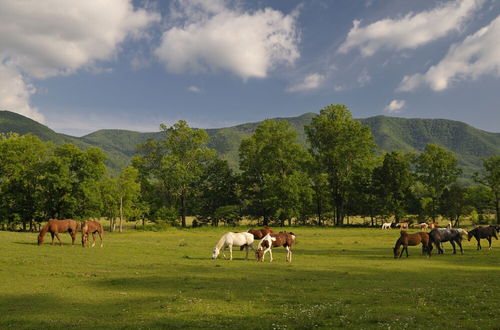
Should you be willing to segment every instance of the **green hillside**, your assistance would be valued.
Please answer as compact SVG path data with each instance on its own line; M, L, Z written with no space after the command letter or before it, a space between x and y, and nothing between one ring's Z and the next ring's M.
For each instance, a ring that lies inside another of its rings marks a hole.
M376 116L359 120L370 127L380 151L389 151L397 149L405 151L422 151L427 143L436 143L456 153L459 160L459 164L464 170L464 176L469 177L474 171L478 171L481 167L481 159L496 154L500 154L500 133L493 133L480 130L462 122L440 119L411 119L381 116ZM108 157L107 165L114 174L128 164L136 149L136 145L145 141L150 138L161 139L164 134L160 132L152 133L145 133L123 130L100 130L82 137L73 137L57 133L49 128L23 116L7 111L0 111L0 132L16 132L20 134L31 133L47 141L51 141L57 144L68 142L74 143L83 149L93 145L102 148ZM251 135L260 122L253 122L225 128L206 130L210 137L209 146L217 150L218 154L236 168L238 163L238 150L241 140ZM307 113L297 117L275 118L290 122L298 132L298 138L301 143L305 143L304 126L309 123L314 113Z

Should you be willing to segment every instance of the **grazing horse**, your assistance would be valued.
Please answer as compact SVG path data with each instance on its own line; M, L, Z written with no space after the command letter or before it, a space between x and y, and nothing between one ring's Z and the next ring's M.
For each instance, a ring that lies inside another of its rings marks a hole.
M251 233L254 237L254 239L261 239L268 234L273 233L273 230L267 227L264 227L260 229L250 229L249 228L248 233Z
M42 229L38 236L38 245L43 244L45 233L50 232L52 239L51 245L54 245L54 235L58 240L62 247L62 242L58 234L62 232L68 232L72 239L72 245L76 244L75 243L76 234L80 227L80 223L74 220L69 219L61 220L54 219L50 219L47 223Z
M296 237L293 232L280 232L277 234L272 233L265 236L259 243L256 253L257 261L263 262L266 253L269 252L270 256L270 262L274 261L273 260L272 253L272 248L282 246L287 250L286 261L291 263L292 259L292 255L291 246L295 243Z
M419 224L415 224L411 227L416 228L423 230L427 230L428 228L428 224L424 222Z
M232 260L232 249L233 245L236 246L244 246L246 250L246 255L245 259L248 259L248 247L251 247L254 252L255 250L253 244L254 240L254 236L250 233L246 232L234 233L236 232L228 232L222 236L216 245L213 251L212 259L217 259L221 249L224 259L226 259L225 251L226 247L229 247L230 255L230 260Z
M387 229L391 229L391 227L392 223L390 222L385 222L387 223L383 223L381 228L383 229L381 230Z
M461 254L463 254L462 243L461 245L462 239L462 234L464 230L439 228L433 230L429 233L430 241L430 250L432 250L432 244L434 244L438 250L438 254L442 254L445 252L442 248L442 242L449 241L453 248L453 254L456 254L455 242L460 248Z
M396 224L396 226L401 228L402 229L408 229L408 227L409 223L407 222L400 222Z
M82 226L82 247L85 247L85 243L87 242L90 248L90 240L88 236L89 232L90 233L92 234L93 242L92 247L94 247L96 242L95 235L95 233L98 233L101 242L100 246L103 247L103 239L104 231L102 226L99 222L95 221L85 221Z
M401 231L400 236L396 242L394 249L393 247L394 258L401 258L405 250L408 258L408 246L414 246L422 244L422 253L426 253L430 258L430 249L429 234L425 232L420 232L412 234L409 234L405 231ZM400 247L402 244L403 248L400 253Z
M468 240L469 242L473 236L477 241L477 250L481 250L480 239L484 238L488 240L489 244L489 249L492 249L491 242L491 238L494 237L498 240L498 238L496 234L497 230L496 227L493 226L483 227L480 226L473 229L468 232Z

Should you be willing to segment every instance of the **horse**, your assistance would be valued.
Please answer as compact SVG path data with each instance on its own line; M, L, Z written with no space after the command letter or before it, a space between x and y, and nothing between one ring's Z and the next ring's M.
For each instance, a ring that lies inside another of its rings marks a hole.
M430 258L430 249L429 234L425 232L421 232L409 234L405 231L401 231L400 236L396 242L394 249L393 247L394 258L401 258L405 250L406 252L406 257L408 257L408 246L414 246L422 244L422 254L426 253ZM400 246L403 245L403 248L400 253Z
M454 228L453 227L452 222L449 222L446 227L448 229Z
M408 227L409 223L407 222L400 222L396 224L396 226L401 228L402 229L408 229Z
M74 220L69 219L61 220L54 219L50 219L47 223L42 229L38 236L38 245L43 244L45 233L50 232L52 239L51 245L54 246L54 235L58 240L62 247L62 242L58 234L62 232L66 232L67 231L70 235L72 239L72 245L76 244L75 243L76 234L80 228L80 223Z
M267 227L264 227L260 229L249 229L247 232L252 234L254 237L254 239L261 239L268 234L273 233L273 230Z
M263 262L266 254L268 251L270 255L270 262L274 261L273 260L272 253L272 248L282 246L287 250L286 261L291 263L292 259L292 255L291 246L295 243L296 237L294 233L290 232L280 232L276 234L275 233L267 234L259 243L256 253L257 261Z
M492 249L491 242L491 238L494 237L498 240L497 233L496 235L497 230L495 226L491 226L485 227L478 226L468 232L468 240L469 242L473 236L477 241L477 250L481 250L480 239L484 238L488 240L489 244L489 249L491 250Z
M431 230L434 229L438 228L439 224L436 222L432 222L428 224L428 226Z
M415 224L411 227L416 228L423 230L427 230L428 228L428 224L424 222L419 224Z
M233 245L236 246L244 246L246 250L246 255L245 259L248 259L248 247L251 247L254 252L255 250L253 244L254 240L254 236L250 233L246 232L238 232L240 233L232 232L228 232L222 236L216 245L213 251L212 259L217 259L222 247L222 253L225 260L226 258L225 251L226 247L229 247L230 255L230 260L232 260L232 249Z
M391 227L392 223L390 222L385 222L387 223L383 223L381 228L383 229L381 230L387 229L391 229Z
M95 221L85 221L82 226L82 247L85 247L85 244L87 241L90 248L90 241L88 235L90 233L92 233L93 241L92 247L94 247L96 242L95 235L95 233L98 233L101 242L100 246L103 247L103 239L104 231L102 226L99 222Z
M438 250L438 254L443 254L444 250L442 248L441 243L444 242L449 241L453 248L453 254L456 254L455 242L460 248L461 254L463 254L462 243L461 245L462 239L462 234L464 230L460 230L452 228L452 229L441 228L437 228L432 230L429 234L430 240L430 250L432 250L432 244L434 244Z

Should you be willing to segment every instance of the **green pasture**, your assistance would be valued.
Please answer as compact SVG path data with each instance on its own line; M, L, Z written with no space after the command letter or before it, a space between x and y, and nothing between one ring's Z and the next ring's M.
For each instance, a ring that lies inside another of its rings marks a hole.
M298 240L294 250L293 263L287 265L283 248L274 250L274 262L257 263L254 259L243 260L244 252L234 251L234 261L210 259L211 250L226 228L171 229L161 232L140 232L132 230L122 233L106 233L104 248L83 248L79 245L71 247L69 234L62 236L65 245L51 247L47 240L43 246L36 246L36 233L0 232L0 328L126 328L137 329L160 328L302 329L320 328L393 329L416 329L433 328L500 329L500 241L494 241L492 250L483 247L483 251L476 251L474 242L464 242L465 255L451 255L451 247L447 242L445 255L421 256L419 247L410 247L410 258L393 259L392 248L399 234L397 230L338 228L299 228L292 228Z

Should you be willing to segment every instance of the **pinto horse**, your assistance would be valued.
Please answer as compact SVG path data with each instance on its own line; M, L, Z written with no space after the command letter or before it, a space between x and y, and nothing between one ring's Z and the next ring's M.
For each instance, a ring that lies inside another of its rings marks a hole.
M442 254L445 252L442 248L442 242L449 241L453 248L453 254L456 254L455 242L460 248L461 254L463 254L462 243L461 245L462 240L462 236L463 230L454 229L454 228L450 229L442 228L437 228L432 230L429 234L430 240L430 250L432 250L432 244L434 244L438 250L438 254Z
M225 260L226 258L225 251L226 247L229 247L230 253L230 260L232 260L232 249L233 245L242 247L241 246L245 247L246 251L246 259L248 259L248 247L251 247L254 252L255 249L253 245L254 240L254 236L250 233L246 232L234 233L236 232L228 232L222 236L216 245L213 251L212 258L216 260L222 248L222 253Z
M269 252L270 256L270 262L274 261L273 260L272 253L272 248L282 246L287 250L286 261L291 263L292 259L292 255L291 246L295 243L296 237L293 232L281 232L277 234L272 233L265 236L259 243L256 253L257 261L263 262L266 253Z
M430 256L430 251L429 234L425 232L420 232L412 234L409 234L405 231L401 231L400 236L396 242L394 249L393 247L394 258L401 258L405 250L406 252L406 257L408 257L408 246L414 246L422 244L422 253L427 253L428 256ZM401 244L403 248L400 253Z
M261 239L268 234L274 233L273 232L273 230L267 227L264 227L260 229L249 229L247 232L252 234L254 237L254 239Z
M99 222L95 221L85 221L82 226L82 247L85 247L85 243L89 243L88 244L90 248L90 240L88 236L90 232L92 234L93 242L92 247L94 247L96 242L95 235L95 233L98 233L101 242L100 246L103 247L103 237L104 231L102 226Z
M469 242L473 236L477 241L477 250L481 250L480 239L487 239L489 243L489 249L492 249L491 242L491 238L494 237L498 240L498 238L496 234L497 230L496 226L482 227L480 226L473 229L468 232L468 240Z
M80 223L74 220L69 219L61 220L54 219L50 219L47 223L42 229L38 236L38 245L43 244L45 233L50 232L52 239L51 245L54 246L54 235L58 240L62 247L62 242L58 234L62 232L68 232L72 239L72 245L76 244L75 243L76 234L80 227Z

